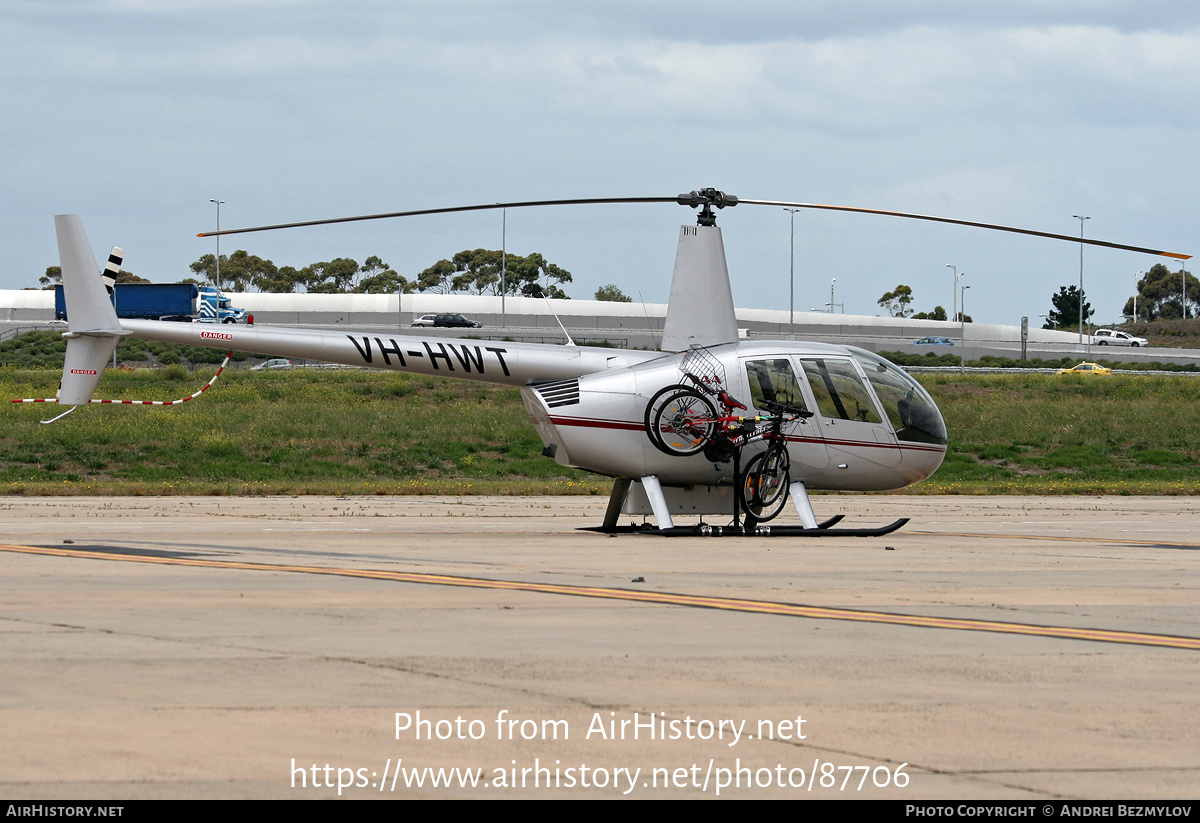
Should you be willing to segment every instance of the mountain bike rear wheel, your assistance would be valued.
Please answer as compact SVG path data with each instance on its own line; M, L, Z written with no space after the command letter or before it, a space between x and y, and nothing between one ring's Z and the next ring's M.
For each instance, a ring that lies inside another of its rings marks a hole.
M650 440L659 449L663 448L661 439L655 429L654 424L655 416L660 412L663 402L671 395L680 391L686 390L690 387L679 384L672 384L661 389L653 395L647 404L644 413L644 427Z
M690 388L673 386L656 394L647 406L645 418L647 433L654 445L666 454L684 457L700 453L716 433L718 425L715 407L705 396Z

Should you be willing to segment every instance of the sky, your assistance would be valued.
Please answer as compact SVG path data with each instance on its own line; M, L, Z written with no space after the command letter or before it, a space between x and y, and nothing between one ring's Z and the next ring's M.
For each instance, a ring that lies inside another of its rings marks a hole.
M52 215L78 212L100 260L114 244L126 249L125 268L156 282L175 282L216 242L194 236L215 226L217 198L224 228L403 210L533 199L666 196L710 186L749 199L800 201L907 211L1076 235L1083 214L1087 236L1200 255L1194 215L1200 151L1200 3L1177 0L1141 3L1114 0L862 1L561 3L548 0L0 0L0 215L0 289L32 286L57 261ZM966 311L977 321L1039 324L1059 286L1079 283L1080 244L875 216L805 211L794 216L794 307L801 312L835 301L847 314L882 314L877 299L900 284L911 286L917 311L952 305L954 265L964 276ZM503 230L509 252L539 252L575 275L567 293L583 299L607 282L649 302L667 302L679 225L695 221L687 209L669 204L509 210ZM501 214L488 212L295 229L223 238L221 253L244 249L283 266L377 255L407 277L462 249L501 247ZM792 216L780 208L744 205L718 214L738 306L788 309L792 266ZM1085 291L1101 323L1117 320L1139 274L1161 259L1135 253L1088 248L1083 255Z

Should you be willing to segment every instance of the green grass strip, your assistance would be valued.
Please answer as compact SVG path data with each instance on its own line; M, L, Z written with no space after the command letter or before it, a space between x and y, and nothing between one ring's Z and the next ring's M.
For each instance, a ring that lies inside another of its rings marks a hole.
M299 369L273 372L229 371L202 398L180 407L87 407L50 426L38 425L54 406L9 404L0 424L0 492L11 494L163 495L538 494L607 494L610 480L563 467L540 454L542 445L515 389L387 372ZM1168 377L1122 376L1079 378L1024 374L985 376L933 375L922 377L946 418L951 444L945 463L932 478L905 491L920 494L1127 494L1190 495L1200 493L1200 381ZM96 396L120 399L172 399L190 393L213 373L211 366L191 372L177 366L159 370L107 371ZM0 398L53 396L60 376L58 370L0 368Z

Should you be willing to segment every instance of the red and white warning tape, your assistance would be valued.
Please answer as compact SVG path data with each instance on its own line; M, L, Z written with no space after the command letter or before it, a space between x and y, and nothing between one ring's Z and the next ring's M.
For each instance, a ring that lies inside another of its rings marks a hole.
M162 401L91 399L89 403L98 404L118 404L168 406L181 404L196 398L213 385L228 364L233 352L229 351L216 373L209 381L197 391L190 395L176 400ZM56 403L58 398L35 398L33 399L13 399L12 403Z

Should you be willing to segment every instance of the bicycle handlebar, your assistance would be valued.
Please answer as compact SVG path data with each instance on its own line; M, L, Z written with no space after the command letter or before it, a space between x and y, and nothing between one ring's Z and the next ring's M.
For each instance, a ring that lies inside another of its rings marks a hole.
M773 401L764 401L762 405L764 409L778 415L791 415L796 418L807 419L814 416L814 412L798 407Z

